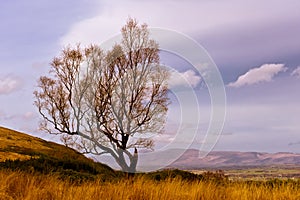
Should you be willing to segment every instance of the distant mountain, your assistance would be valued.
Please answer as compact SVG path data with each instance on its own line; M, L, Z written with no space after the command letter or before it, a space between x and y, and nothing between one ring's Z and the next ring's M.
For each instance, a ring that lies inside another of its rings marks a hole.
M116 176L115 171L103 164L97 163L72 149L56 143L43 140L29 135L5 128L0 127L0 167L11 165L13 167L22 166L22 170L27 167L42 171L46 169L54 171L64 172L68 171L83 172L95 174L105 174L111 176ZM218 151L212 151L204 158L199 158L199 151L194 149L190 149L186 151L179 149L171 149L152 156L145 154L140 156L139 160L139 164L144 165L140 169L158 169L167 159L171 160L174 158L175 162L170 162L168 167L182 169L209 169L220 168L218 169L245 167L251 167L255 166L259 167L266 166L295 166L300 167L300 154L288 153L284 152L274 153L246 152ZM16 159L18 164L10 164L7 160L12 161ZM176 155L181 155L178 159ZM114 166L109 161L110 166Z
M236 167L259 166L278 166L287 165L300 166L300 154L290 153L286 152L272 153L248 152L219 151L214 151L210 152L207 156L203 158L199 158L199 150L191 149L186 151L183 155L170 165L170 167L178 168L183 169L194 169L205 168Z

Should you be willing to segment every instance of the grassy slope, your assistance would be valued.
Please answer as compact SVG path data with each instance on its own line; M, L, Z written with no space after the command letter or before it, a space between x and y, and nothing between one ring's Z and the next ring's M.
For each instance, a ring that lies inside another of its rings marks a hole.
M42 155L46 155L50 157L57 158L61 159L68 158L74 159L82 161L88 161L89 159L74 150L58 144L51 142L46 141L26 134L11 130L6 128L0 127L0 162L4 161L7 159L14 160L18 159L23 160L28 160L33 156L38 157Z
M106 180L108 180L125 176L122 172L115 171L107 166L100 163L97 163L72 149L66 147L55 143L46 141L29 135L11 130L6 128L0 127L0 168L26 171L33 172L40 172L46 174L54 173L58 172L60 176L77 179L77 178L90 179L90 178L94 179L100 176ZM163 170L165 171L154 172L145 174L151 179L160 180L171 178L180 177L186 180L194 180L203 178L199 175L179 170Z
M92 175L102 176L109 179L117 176L120 174L103 164L97 163L72 149L56 143L47 141L22 133L5 128L0 127L0 168L6 168L29 171L35 171L45 173L57 172L64 176L76 178L91 178Z

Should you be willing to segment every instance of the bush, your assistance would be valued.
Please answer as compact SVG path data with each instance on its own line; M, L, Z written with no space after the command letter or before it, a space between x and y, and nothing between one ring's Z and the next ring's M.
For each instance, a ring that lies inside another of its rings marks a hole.
M84 182L89 181L94 181L96 180L96 176L89 173L84 172L80 172L68 169L68 170L61 171L58 175L59 175L59 179L63 180L64 181L66 180L70 182L70 183L81 184Z
M208 171L203 173L202 176L203 180L206 181L212 181L216 183L225 183L229 180L227 175L224 174L224 171L220 170L219 170L215 172L212 172Z
M116 178L120 176L120 173L116 173L114 170L103 164L87 160L88 161L81 161L69 159L61 159L53 158L46 156L41 156L38 158L32 158L28 160L7 160L3 162L0 162L0 169L9 169L15 171L22 171L34 173L49 174L53 174L51 173L57 174L63 179L69 178L72 181L78 180L80 182L86 180L94 180L99 174L104 181Z
M167 179L171 179L178 178L182 180L189 181L193 181L202 180L204 176L200 175L185 171L176 169L169 169L165 170L152 172L145 174L145 176L153 180L160 181L162 181Z

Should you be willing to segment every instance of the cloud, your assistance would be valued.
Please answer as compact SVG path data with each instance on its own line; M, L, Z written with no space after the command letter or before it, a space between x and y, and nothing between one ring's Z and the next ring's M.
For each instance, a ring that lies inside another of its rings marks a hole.
M158 142L170 143L174 140L175 136L173 135L164 134L160 134L155 136L154 135L153 139Z
M246 85L251 85L263 82L268 82L272 81L273 77L280 72L284 71L288 70L287 69L284 64L265 64L261 66L256 68L250 69L249 71L242 75L238 77L238 79L234 82L228 84L229 87L240 87Z
M153 27L161 27L183 32L188 34L199 33L209 35L226 27L246 26L254 28L259 25L263 26L273 21L278 23L278 19L289 19L291 14L298 13L297 6L293 5L300 2L287 3L284 5L285 9L282 9L282 3L275 3L271 0L267 0L263 2L259 1L255 1L247 2L245 7L245 2L234 0L230 0L216 3L213 1L202 1L192 0L187 3L184 1L175 1L171 0L159 1L143 1L128 0L124 1L103 1L98 5L99 9L95 16L76 22L61 39L61 44L65 45L70 44L75 44L79 42L85 45L92 43L98 43L110 38L114 34L118 33L121 27L129 16L137 18L140 22L144 22ZM264 12L267 8L270 12ZM190 12L182 12L187 10Z
M179 73L181 72L173 71L171 74L170 81L169 79L169 84L170 88L181 87L193 87L193 88L197 86L200 82L201 81L201 77L196 74L193 70L188 70L184 72Z
M8 76L0 77L0 95L9 94L16 91L16 90L20 89L21 85L21 81L22 82L20 78L13 75L6 75Z
M292 76L296 76L296 77L300 78L300 66L298 66L291 74Z

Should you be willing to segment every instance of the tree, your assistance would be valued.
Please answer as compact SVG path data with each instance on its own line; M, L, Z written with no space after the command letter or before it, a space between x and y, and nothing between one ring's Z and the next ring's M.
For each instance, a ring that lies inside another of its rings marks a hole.
M169 74L167 70L160 66L158 44L153 40L149 39L149 33L146 24L140 25L133 19L129 19L121 31L122 35L122 43L116 44L110 51L104 52L98 45L92 45L86 48L81 48L79 44L74 48L66 47L59 56L53 59L49 76L42 76L38 81L38 89L34 92L35 98L35 104L42 118L40 128L51 134L61 134L62 141L68 146L78 149L80 152L98 155L110 154L125 172L135 172L138 159L138 148L152 148L154 143L146 134L150 133L159 134L164 126L169 100L167 96L167 81Z

